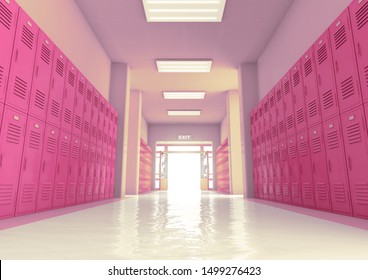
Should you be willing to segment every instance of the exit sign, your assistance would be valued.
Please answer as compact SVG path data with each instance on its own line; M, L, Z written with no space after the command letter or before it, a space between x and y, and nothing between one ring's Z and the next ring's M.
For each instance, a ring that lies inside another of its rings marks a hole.
M178 140L183 141L187 141L192 140L192 135L178 135Z

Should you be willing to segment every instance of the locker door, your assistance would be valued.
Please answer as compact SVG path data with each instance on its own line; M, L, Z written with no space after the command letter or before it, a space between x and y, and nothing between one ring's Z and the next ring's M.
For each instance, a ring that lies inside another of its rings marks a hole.
M331 38L332 48L332 52L334 60L335 72L337 88L337 93L339 102L340 112L345 112L351 108L356 106L362 103L357 72L356 57L355 57L353 41L350 26L350 22L348 9L346 9L334 22L330 27L329 30Z
M282 78L283 84L284 102L285 118L286 132L289 136L295 133L295 126L294 107L294 103L292 89L290 78L290 72L289 72Z
M116 156L112 151L112 155L111 172L111 183L110 198L113 198L114 197L114 193L115 187L114 189L115 173L115 168Z
M70 155L71 137L70 133L62 130L61 129L60 134L58 148L58 154L56 163L55 180L54 186L55 186L54 190L53 201L53 208L60 208L65 206L66 200L66 188L68 177L69 166L68 166Z
M20 173L20 178L16 211L16 215L31 213L35 212L36 209L37 195L39 183L39 176L42 158L43 136L44 138L45 123L30 116L28 118L27 125L23 155Z
M293 203L292 202L290 186L290 170L288 156L287 139L280 141L279 145L280 155L281 170L282 188L282 192L283 202L289 204Z
M36 211L40 211L47 210L51 209L52 204L52 200L54 188L55 170L57 157L57 153L58 141L60 132L59 129L49 124L46 124L41 164L40 171L39 184L39 188L37 196L37 202Z
M112 156L111 151L108 151L107 154L106 175L106 180L105 195L105 199L107 199L111 197L111 193L112 189L111 184L112 177L111 170L112 160Z
M82 130L82 123L84 112L84 104L86 88L86 80L84 76L79 72L78 71L77 80L77 89L75 93L75 102L74 106L73 123L72 133L77 136L81 138Z
M2 118L4 109L4 105L0 103L0 124L1 124L0 128L0 132L1 134L2 122Z
M264 120L263 109L263 105L262 100L258 105L258 125L259 129L260 143L261 145L265 145L265 129Z
M109 143L109 138L110 122L110 105L107 100L105 106L105 108L104 127L103 128L103 144L104 148L106 145L106 149L108 149Z
M19 7L14 0L0 0L0 36L1 40L0 63L0 103L4 104L9 75L12 54L17 22Z
M77 70L75 66L68 60L67 63L66 72L66 76L64 90L63 102L62 111L61 128L69 132L73 131L72 130L72 124L74 108L75 99L75 95L77 83Z
M83 121L82 134L82 138L87 141L89 141L91 126L91 117L93 104L93 95L94 89L90 82L88 81L87 80L86 86L86 90L84 106Z
M346 164L344 146L340 118L339 116L323 123L324 137L326 144L326 155L331 193L331 200L333 212L343 214L352 215L352 210L349 183Z
M66 58L62 52L55 46L52 68L50 89L49 96L49 101L47 111L47 118L46 122L54 125L60 129L60 124L63 96L64 84L66 68Z
M81 154L79 162L79 170L78 168L79 174L78 178L77 191L77 204L80 204L85 202L86 189L87 183L88 161L89 144L88 141L82 140L81 145Z
M270 115L271 142L274 143L278 142L278 131L277 126L278 128L277 115L276 102L275 98L275 94L273 90L272 91L269 97Z
M93 201L99 200L100 184L101 174L101 170L102 152L102 148L97 146L96 149L96 156L94 168L94 172L93 191Z
M263 198L263 183L264 181L263 176L262 155L261 151L260 146L257 151L257 181L256 190L257 198Z
M267 157L267 169L268 187L268 199L273 201L275 200L274 181L274 174L273 157L273 153L272 146L268 146L266 149Z
M49 98L50 84L51 75L52 67L52 61L54 50L54 44L40 29L35 60L35 64L33 76L33 80L30 99L29 111L28 111L30 115L45 120L47 115L47 107Z
M66 205L74 205L76 204L77 192L77 187L79 171L79 163L80 155L81 141L79 137L72 134L70 155L69 166L67 183L66 192Z
M294 136L289 136L288 139L288 157L289 161L290 177L290 187L292 200L292 204L301 206L303 205L301 188L300 185L300 167L297 152L297 138L294 134Z
M276 201L281 202L283 201L282 190L282 180L280 156L279 147L279 143L275 143L277 144L273 144L272 149L273 157L274 177L275 198Z
M97 135L98 123L99 107L100 103L99 101L100 95L96 89L93 94L93 103L91 119L91 125L90 138L90 142L96 144L97 142Z
M363 99L364 103L368 101L368 41L367 34L368 26L367 22L368 12L368 0L354 0L351 4L349 8L353 34L357 59L358 69Z
M294 118L296 130L299 132L300 131L307 128L306 112L305 105L304 86L302 76L303 76L302 71L300 60L292 67L291 72L291 78L292 90L294 102L294 112L295 120Z
M106 102L104 98L101 95L100 97L100 101L98 118L97 133L97 145L101 147L102 147L103 143L103 133L104 129L105 111L105 106Z
M115 109L115 113L114 128L114 136L113 149L116 153L117 140L118 126L118 115L119 115L117 111Z
M6 104L27 114L28 110L31 89L34 63L37 45L38 34L39 28L27 14L21 9L20 9L18 18L17 27L14 44L14 48L11 63L9 78L9 84L6 96Z
M330 39L329 32L327 31L314 43L314 53L316 61L317 84L319 89L322 120L326 120L339 114L339 108L337 98L336 86L333 62Z
M102 150L102 154L100 172L100 181L99 196L99 200L103 200L105 198L106 184L106 180L107 162L107 148L106 150L105 147Z
M323 137L322 124L317 125L309 130L309 138L311 150L311 154L313 170L314 186L315 191L316 209L331 211L330 186L328 176L328 172L326 160L326 152L325 145Z
M276 111L277 124L277 128L278 140L282 140L286 138L286 130L285 117L284 112L285 112L283 96L282 87L282 81L280 81L280 82L276 84L275 89ZM273 128L273 132L274 134L274 130Z
M361 217L368 217L368 173L366 169L368 165L367 131L363 109L360 107L346 113L341 116L342 120L343 133L348 171L354 216Z
M271 125L270 121L269 102L269 97L268 94L263 100L262 104L263 103L264 121L264 127L265 139L265 143L267 146L271 145Z
M298 145L298 152L300 167L300 177L302 196L303 206L309 208L315 208L314 188L313 179L313 174L311 162L310 148L308 144L308 131L305 131L298 133L297 137Z
M92 201L93 199L93 193L94 173L95 164L96 156L96 149L95 144L91 143L89 144L88 157L88 164L87 171L86 184L86 188L85 201L88 202Z
M319 95L317 84L316 70L313 45L303 56L301 60L302 65L303 79L304 85L305 99L307 114L307 122L309 126L316 124L321 122L321 115Z
M19 177L25 133L26 125L26 115L10 107L5 106L3 116L0 135L0 214L0 218L2 218L14 216L16 203L16 200L19 182Z

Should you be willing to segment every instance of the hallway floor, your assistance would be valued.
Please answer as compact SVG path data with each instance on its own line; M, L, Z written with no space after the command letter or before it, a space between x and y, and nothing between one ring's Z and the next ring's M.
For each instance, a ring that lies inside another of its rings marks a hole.
M245 200L239 196L230 196L207 192L188 198L173 195L168 192L155 192L147 195L131 197L91 208L46 219L0 231L0 259L192 259L196 260L201 259L368 259L368 230L361 229L259 203L253 200ZM368 225L368 221L356 219L360 223Z

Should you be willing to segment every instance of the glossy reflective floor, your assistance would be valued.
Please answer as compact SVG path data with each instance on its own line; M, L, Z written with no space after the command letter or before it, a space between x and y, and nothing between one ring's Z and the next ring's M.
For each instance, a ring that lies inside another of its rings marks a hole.
M368 231L273 207L252 201L248 201L238 196L227 196L209 192L193 193L189 198L182 194L176 195L165 192L157 192L150 194L126 199L64 215L0 231L0 259L368 259Z

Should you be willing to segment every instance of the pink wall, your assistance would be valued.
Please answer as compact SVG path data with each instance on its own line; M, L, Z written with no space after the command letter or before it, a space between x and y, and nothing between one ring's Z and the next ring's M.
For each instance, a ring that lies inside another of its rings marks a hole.
M328 27L334 20L351 2L351 0L295 0L266 48L262 54L258 62L259 90L259 100L267 94L267 93L276 83L318 38Z

